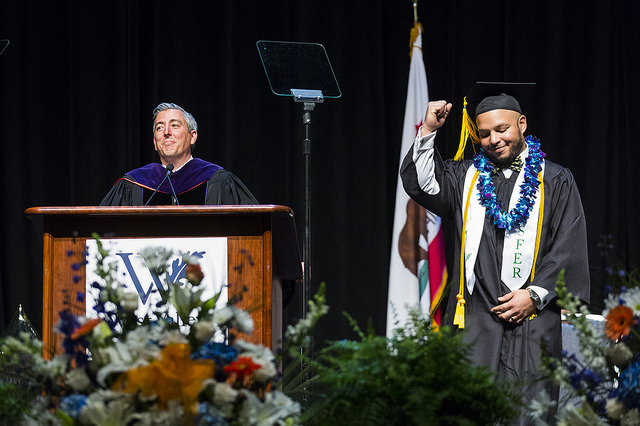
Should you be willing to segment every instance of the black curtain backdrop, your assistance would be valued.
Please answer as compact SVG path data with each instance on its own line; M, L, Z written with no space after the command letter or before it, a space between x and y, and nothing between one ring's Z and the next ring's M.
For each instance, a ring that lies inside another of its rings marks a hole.
M0 6L0 38L12 41L0 59L0 128L4 153L0 182L2 241L0 245L0 328L6 326L20 303L38 330L41 326L41 283L42 249L35 226L23 212L31 206L96 205L117 178L126 171L157 159L152 143L151 111L160 102L176 102L195 115L200 127L195 154L235 172L264 204L283 204L295 209L301 245L304 223L304 173L302 107L291 100L271 94L255 45L258 40L318 42L325 46L344 96L337 100L328 100L313 111L311 127L313 290L326 281L331 312L317 333L317 341L354 337L341 311L347 311L364 326L368 320L379 334L385 331L389 254L409 61L409 32L414 20L411 1L153 1L66 1L46 2L7 0ZM640 3L632 1L586 3L544 0L538 1L419 1L418 16L425 28L424 53L431 99L446 99L454 103L454 112L436 142L446 156L453 156L458 142L462 97L476 80L537 82L534 96L526 105L530 133L540 137L548 158L571 168L577 181L588 220L589 246L595 296L602 294L601 261L597 244L601 235L611 235L617 255L629 266L639 262L637 169L634 164L640 153L634 127L640 90L637 77ZM284 316L292 319L300 313L301 294L299 290Z

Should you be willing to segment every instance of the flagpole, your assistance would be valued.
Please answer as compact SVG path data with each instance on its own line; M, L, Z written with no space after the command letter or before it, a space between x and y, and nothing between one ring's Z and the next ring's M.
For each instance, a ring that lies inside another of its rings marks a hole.
M387 312L387 336L392 336L396 327L405 323L409 317L408 307L420 306L421 311L430 315L432 327L437 328L441 323L440 304L447 281L446 258L441 218L420 206L407 195L402 186L402 182L399 178L396 187L396 198L389 268L389 278ZM410 64L400 156L400 165L405 154L412 148L418 129L422 125L429 98L426 72L423 55L423 29L418 19L418 0L411 0L414 16L414 24L410 31L409 54L411 59Z

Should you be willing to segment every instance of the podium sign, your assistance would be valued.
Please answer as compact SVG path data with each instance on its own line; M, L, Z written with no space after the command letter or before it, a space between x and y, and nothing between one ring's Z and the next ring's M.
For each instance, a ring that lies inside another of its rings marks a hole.
M138 307L135 312L136 317L141 318L148 316L152 320L156 320L155 307L162 301L161 292L168 290L167 283L183 283L187 282L186 271L187 262L183 259L185 255L197 260L204 276L198 286L202 292L201 297L204 301L219 294L216 308L226 305L228 300L227 293L227 241L225 237L202 237L200 238L150 238L116 239L101 238L102 248L110 253L105 262L115 266L118 278L125 292L137 294ZM94 319L97 315L93 308L98 301L99 289L93 288L93 283L102 281L97 272L98 243L94 240L87 240L86 286L86 316ZM167 271L159 276L144 262L143 255L148 250L158 253L163 252L156 257L167 256L165 264ZM173 321L183 325L175 309L170 305L166 315ZM196 314L195 309L191 314Z

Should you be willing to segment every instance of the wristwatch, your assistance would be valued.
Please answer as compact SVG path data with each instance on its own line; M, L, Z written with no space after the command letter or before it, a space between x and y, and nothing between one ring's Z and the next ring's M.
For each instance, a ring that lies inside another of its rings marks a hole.
M532 289L530 288L528 288L529 296L532 300L533 301L535 306L538 307L541 301L541 300L537 293Z

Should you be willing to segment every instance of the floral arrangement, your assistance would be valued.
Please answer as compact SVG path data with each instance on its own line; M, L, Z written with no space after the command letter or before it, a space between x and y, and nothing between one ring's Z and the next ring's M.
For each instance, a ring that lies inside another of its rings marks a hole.
M561 362L552 358L545 359L545 375L568 392L555 408L548 396L543 394L532 403L531 410L539 425L547 424L539 420L549 408L557 409L556 420L558 425L640 425L640 287L622 288L620 293L610 293L605 300L605 307L602 313L605 322L601 328L592 322L589 310L567 292L562 274L557 284L558 304L567 311L566 321L575 328L579 341L581 355L564 352Z
M166 282L167 291L161 293L162 299L153 310L154 315L139 320L134 313L138 305L138 295L127 291L118 280L114 265L106 261L108 254L98 239L97 274L101 279L92 286L96 294L95 318L79 316L66 309L61 312L57 330L61 335L64 352L48 360L42 357L42 344L38 339L9 337L0 342L0 368L4 376L14 379L0 384L0 416L7 424L96 425L297 425L301 409L299 404L277 389L278 359L269 348L234 337L233 332L252 333L253 323L250 314L231 305L217 306L220 293L203 301L200 285L203 273L195 257L183 254L186 264L186 282ZM319 317L327 312L323 292L319 292L307 318L286 331L287 341L296 348L302 345ZM143 255L146 265L160 277L167 272L170 253L162 249L148 248ZM182 323L181 327L164 314L173 306Z

